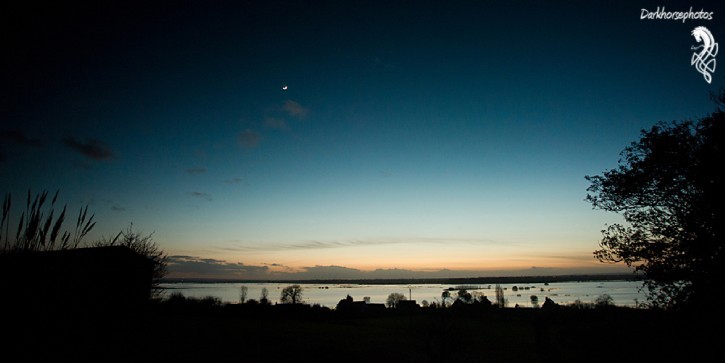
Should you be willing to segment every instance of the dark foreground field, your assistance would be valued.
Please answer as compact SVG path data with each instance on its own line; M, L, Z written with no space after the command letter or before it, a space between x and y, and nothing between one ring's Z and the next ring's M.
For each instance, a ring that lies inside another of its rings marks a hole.
M3 330L11 335L3 339L2 362L33 361L141 362L145 361L188 362L295 362L318 361L369 362L587 362L708 361L707 357L720 354L723 333L713 320L653 311L628 309L578 310L507 309L483 311L430 310L406 313L387 311L375 316L343 315L327 310L280 311L270 307L266 309L247 309L229 306L197 310L157 308L135 313L76 313L61 317L36 316L31 319L11 314L4 319Z

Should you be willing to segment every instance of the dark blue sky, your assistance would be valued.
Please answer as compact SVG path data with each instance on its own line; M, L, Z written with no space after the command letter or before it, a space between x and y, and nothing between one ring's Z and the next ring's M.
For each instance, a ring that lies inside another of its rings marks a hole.
M703 117L715 108L708 94L723 87L722 70L717 68L709 85L690 63L693 27L706 26L718 40L725 37L722 7L713 2L431 1L296 2L242 1L216 4L88 4L3 5L4 52L0 172L3 190L20 199L29 190L62 190L60 199L74 209L88 203L99 221L91 239L112 234L132 222L137 229L151 233L169 254L188 256L176 266L179 271L190 263L231 276L256 277L295 272L311 276L399 268L414 277L415 271L460 270L462 275L529 268L591 272L602 267L591 257L604 224L619 218L594 210L584 201L587 184L583 177L615 167L620 151L655 122ZM713 11L713 20L640 20L642 8L653 12L660 5L671 11Z

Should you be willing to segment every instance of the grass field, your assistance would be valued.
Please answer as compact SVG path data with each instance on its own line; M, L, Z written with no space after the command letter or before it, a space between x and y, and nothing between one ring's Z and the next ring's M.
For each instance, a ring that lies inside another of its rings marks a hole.
M545 311L541 309L496 309L485 311L423 310L406 313L388 311L374 316L346 315L323 309L306 309L298 311L278 311L272 307L265 309L234 309L224 306L205 309L157 309L134 313L72 314L61 317L18 320L11 326L14 333L4 351L8 354L19 353L18 358L2 361L56 361L135 362L147 361L186 362L305 362L309 361L384 362L638 362L686 360L698 361L715 351L723 336L714 321L665 312L623 308Z

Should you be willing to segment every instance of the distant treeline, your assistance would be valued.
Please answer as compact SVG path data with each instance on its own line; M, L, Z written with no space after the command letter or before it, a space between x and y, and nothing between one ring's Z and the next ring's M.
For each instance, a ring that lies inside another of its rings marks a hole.
M306 280L252 280L230 279L205 279L201 278L187 279L165 279L160 282L164 283L177 283L181 282L192 283L284 283L307 284L351 284L374 285L402 285L425 284L458 285L471 285L525 283L581 282L588 281L638 281L642 279L640 274L627 273L625 274L602 274L580 275L534 276L479 277L467 278L437 278L417 279L413 278L409 279L328 279Z

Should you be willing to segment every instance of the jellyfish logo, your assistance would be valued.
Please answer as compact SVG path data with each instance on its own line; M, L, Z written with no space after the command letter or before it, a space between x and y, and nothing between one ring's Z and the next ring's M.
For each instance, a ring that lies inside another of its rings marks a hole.
M691 50L697 50L697 52L693 53L691 59L691 65L694 65L697 71L703 74L706 82L711 83L712 79L711 73L714 73L716 68L716 61L715 57L718 52L718 43L716 43L712 34L706 27L698 26L691 33L697 42L703 44L698 46L692 46Z

